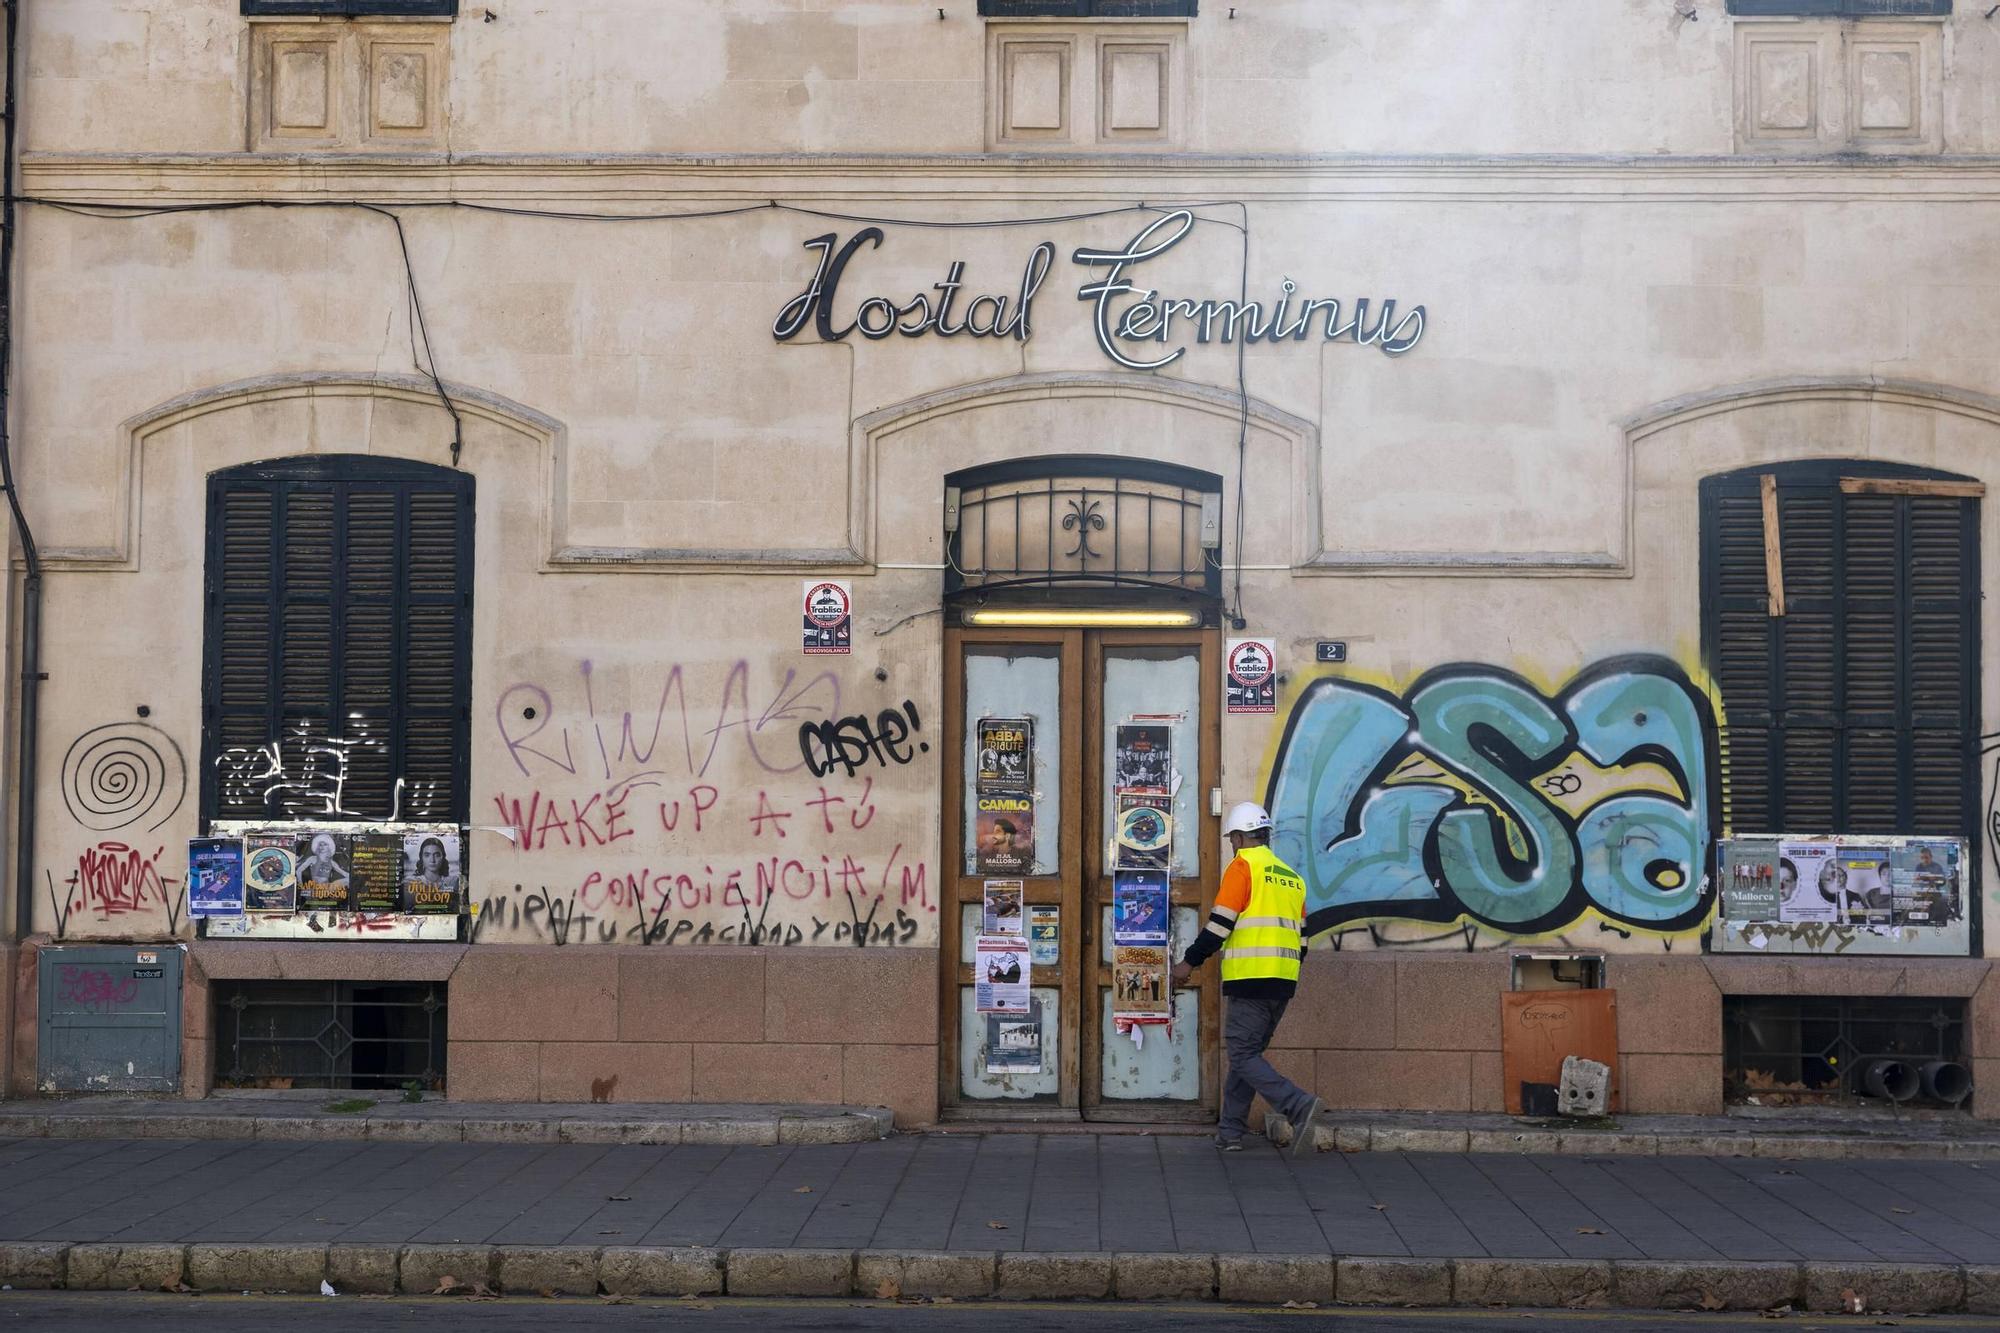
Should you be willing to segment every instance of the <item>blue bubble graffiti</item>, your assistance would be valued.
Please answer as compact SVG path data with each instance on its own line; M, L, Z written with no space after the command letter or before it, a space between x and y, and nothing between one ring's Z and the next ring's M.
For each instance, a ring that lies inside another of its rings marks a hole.
M1498 931L1527 936L1567 929L1592 910L1620 924L1669 934L1699 929L1712 906L1706 868L1719 787L1715 716L1707 698L1670 659L1636 655L1594 664L1550 699L1518 675L1486 665L1453 665L1430 671L1401 694L1334 677L1313 682L1293 707L1266 792L1274 820L1274 849L1308 880L1308 927L1314 934L1359 920L1473 921ZM1581 784L1554 774L1582 760L1604 772L1589 804L1578 810L1551 797ZM1663 794L1656 778L1619 787L1618 773L1656 765L1679 789ZM1464 786L1421 779L1449 775Z

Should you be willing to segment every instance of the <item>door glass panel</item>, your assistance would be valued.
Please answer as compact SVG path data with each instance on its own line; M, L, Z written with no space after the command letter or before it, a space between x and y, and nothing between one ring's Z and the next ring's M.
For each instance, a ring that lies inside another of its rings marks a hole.
M1172 876L1191 877L1200 875L1198 826L1200 790L1200 657L1192 648L1140 648L1122 647L1105 649L1102 716L1106 719L1103 752L1102 827L1108 830L1116 827L1115 799L1112 794L1117 726L1137 715L1174 715L1169 720L1175 785L1172 801Z
M1060 863L1061 811L1060 659L1054 646L1020 646L997 650L969 649L964 660L965 689L962 836L965 875L977 875L977 769L978 721L983 718L1028 718L1033 724L1034 855L1031 875L1054 875Z
M1150 1025L1144 1028L1143 1045L1135 1045L1130 1037L1118 1033L1113 1024L1113 1000L1110 988L1100 988L1101 999L1103 1096L1107 1100L1197 1100L1200 1090L1199 997L1195 990L1176 991L1171 1039L1166 1026Z
M1060 1056L1059 989L1051 987L1031 987L1030 996L1039 1006L1041 1053L1040 1072L989 1073L991 1035L1008 1021L1008 1016L977 1013L974 987L960 987L959 1075L961 1095L967 1099L989 1101L1053 1100L1060 1095ZM1032 1009L1029 1018L1037 1017Z

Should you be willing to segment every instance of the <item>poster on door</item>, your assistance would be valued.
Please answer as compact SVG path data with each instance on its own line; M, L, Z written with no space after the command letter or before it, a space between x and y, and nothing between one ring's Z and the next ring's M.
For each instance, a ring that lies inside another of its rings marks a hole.
M1116 726L1113 771L1113 788L1118 793L1147 793L1168 796L1172 789L1171 727L1163 723L1126 723Z
M1035 814L1032 796L982 796L976 797L975 862L977 874L1022 875L1032 872L1034 860Z
M976 793L983 796L1008 795L1028 796L1032 791L1032 720L1020 718L980 718L977 725L978 743L975 783Z
M1060 908L1055 905L1031 905L1026 910L1028 937L1032 964L1038 967L1056 966L1060 961Z
M1144 870L1164 870L1170 865L1171 856L1172 817L1169 797L1159 793L1118 793L1115 838L1115 866L1119 869Z
M1166 945L1168 938L1169 893L1166 873L1159 871L1120 871L1114 874L1113 915L1114 945L1141 944Z
M1276 695L1275 640L1244 638L1228 640L1226 659L1226 712L1231 713L1276 713Z
M1116 945L1113 953L1113 1021L1142 1022L1162 1022L1170 1017L1169 1002L1170 997L1168 951L1164 945Z
M1024 1014L995 1013L987 1015L986 1071L989 1075L1038 1074L1044 1072L1042 1048L1042 1006L1040 1000L1031 1000L1029 1010Z
M990 935L1018 935L1023 934L1024 880L986 880L983 887L983 914L982 933Z
M851 618L852 606L851 585L843 581L808 581L804 583L803 651L807 654L846 654L850 652L852 635Z
M238 839L190 839L188 877L189 913L192 918L230 918L242 916L245 909L242 842Z
M993 936L981 935L976 939L974 976L976 1011L983 1014L998 1013L1026 1014L1029 1010L1029 982L1031 965L1028 945L1024 937L1017 935Z

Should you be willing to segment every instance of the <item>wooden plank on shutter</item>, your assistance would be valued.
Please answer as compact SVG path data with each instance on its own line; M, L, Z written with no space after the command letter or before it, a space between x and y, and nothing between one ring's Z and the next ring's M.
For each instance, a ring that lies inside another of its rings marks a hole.
M1773 617L1785 616L1784 579L1776 476L1767 473L1760 478L1766 580L1768 599L1768 614Z
M1986 489L1983 483L1975 481L1941 480L1902 478L1858 478L1842 477L1839 484L1842 492L1851 495L1888 495L1963 498L1982 498Z

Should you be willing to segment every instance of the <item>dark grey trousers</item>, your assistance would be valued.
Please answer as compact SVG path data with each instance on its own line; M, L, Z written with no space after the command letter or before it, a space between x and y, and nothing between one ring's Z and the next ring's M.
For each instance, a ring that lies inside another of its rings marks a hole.
M1224 996L1226 1011L1224 1041L1229 1069L1223 1092L1219 1134L1224 1139L1239 1138L1247 1131L1247 1117L1255 1097L1260 1094L1279 1114L1289 1117L1308 1102L1311 1096L1280 1073L1263 1056L1290 1000L1267 1000Z

